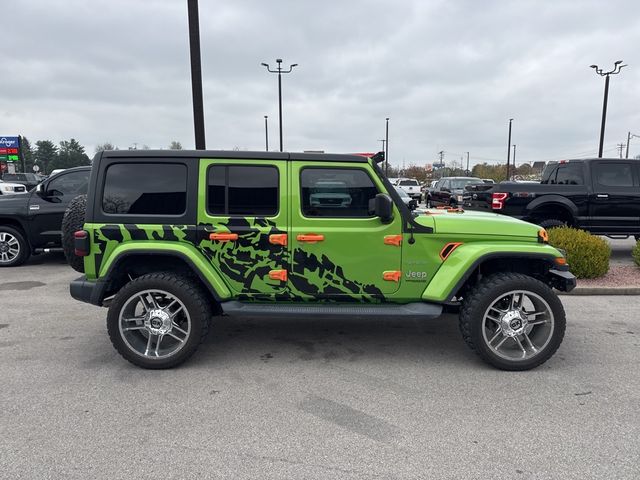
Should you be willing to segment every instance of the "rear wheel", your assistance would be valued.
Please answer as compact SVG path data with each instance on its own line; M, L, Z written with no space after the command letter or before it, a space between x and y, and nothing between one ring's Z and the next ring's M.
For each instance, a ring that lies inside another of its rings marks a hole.
M212 314L209 298L193 280L171 273L153 273L136 278L121 289L110 306L107 321L107 328L112 343L118 352L128 361L143 368L154 369L171 368L184 362L195 352L207 335Z
M0 267L9 267L18 266L24 263L30 256L30 248L28 243L22 233L18 230L12 227L0 225Z
M512 273L490 275L479 282L465 298L460 317L460 329L467 344L473 350L486 362L500 369L516 371L535 368L550 358L558 348L563 340L566 324L564 309L559 299L547 285L534 278L522 274Z

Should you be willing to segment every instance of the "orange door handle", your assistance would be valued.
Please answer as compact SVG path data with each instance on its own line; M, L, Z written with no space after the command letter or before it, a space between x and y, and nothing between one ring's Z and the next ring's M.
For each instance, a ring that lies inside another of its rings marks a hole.
M287 270L272 270L268 274L270 279L274 280L278 280L286 282L288 277Z
M300 234L296 237L299 242L304 242L313 243L321 241L324 241L324 235L320 234Z
M278 245L287 246L287 242L288 238L287 234L272 234L270 235L269 236L269 241L271 244Z
M209 239L211 240L223 242L230 241L234 241L238 239L238 234L236 233L212 233L209 235Z

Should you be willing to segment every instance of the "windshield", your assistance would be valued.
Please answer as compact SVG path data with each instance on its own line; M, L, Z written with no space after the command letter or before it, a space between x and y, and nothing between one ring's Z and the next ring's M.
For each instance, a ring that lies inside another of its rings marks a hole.
M467 178L463 179L452 179L451 182L451 189L464 189L465 186L471 184L483 183L481 179L475 178Z
M418 186L418 181L416 180L401 180L399 183L400 186Z
M396 190L401 198L407 198L409 197L407 193L403 190L401 188L395 187Z

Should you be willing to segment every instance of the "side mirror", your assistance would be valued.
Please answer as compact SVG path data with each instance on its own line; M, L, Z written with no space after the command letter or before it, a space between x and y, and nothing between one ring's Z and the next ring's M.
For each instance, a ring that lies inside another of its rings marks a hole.
M383 223L389 223L393 218L393 201L389 195L384 193L380 193L375 196L374 202L374 211L375 215L379 217Z

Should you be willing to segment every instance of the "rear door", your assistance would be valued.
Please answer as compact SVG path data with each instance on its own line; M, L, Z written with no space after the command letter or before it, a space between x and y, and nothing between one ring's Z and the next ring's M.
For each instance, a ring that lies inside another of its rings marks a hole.
M591 229L595 232L640 232L640 185L636 162L621 160L592 161L591 172L593 190L589 197L589 205Z
M402 223L399 211L395 210L394 219L385 225L373 214L370 201L384 189L380 179L371 172L367 164L359 164L336 162L293 162L291 164L291 271L289 277L289 284L293 298L334 300L342 302L354 301L358 302L379 301L399 290L401 279Z
M273 300L273 295L284 292L287 284L288 256L287 162L283 160L263 161L259 160L217 159L205 159L200 162L198 225L200 240L199 247L227 282L233 292L243 299Z

